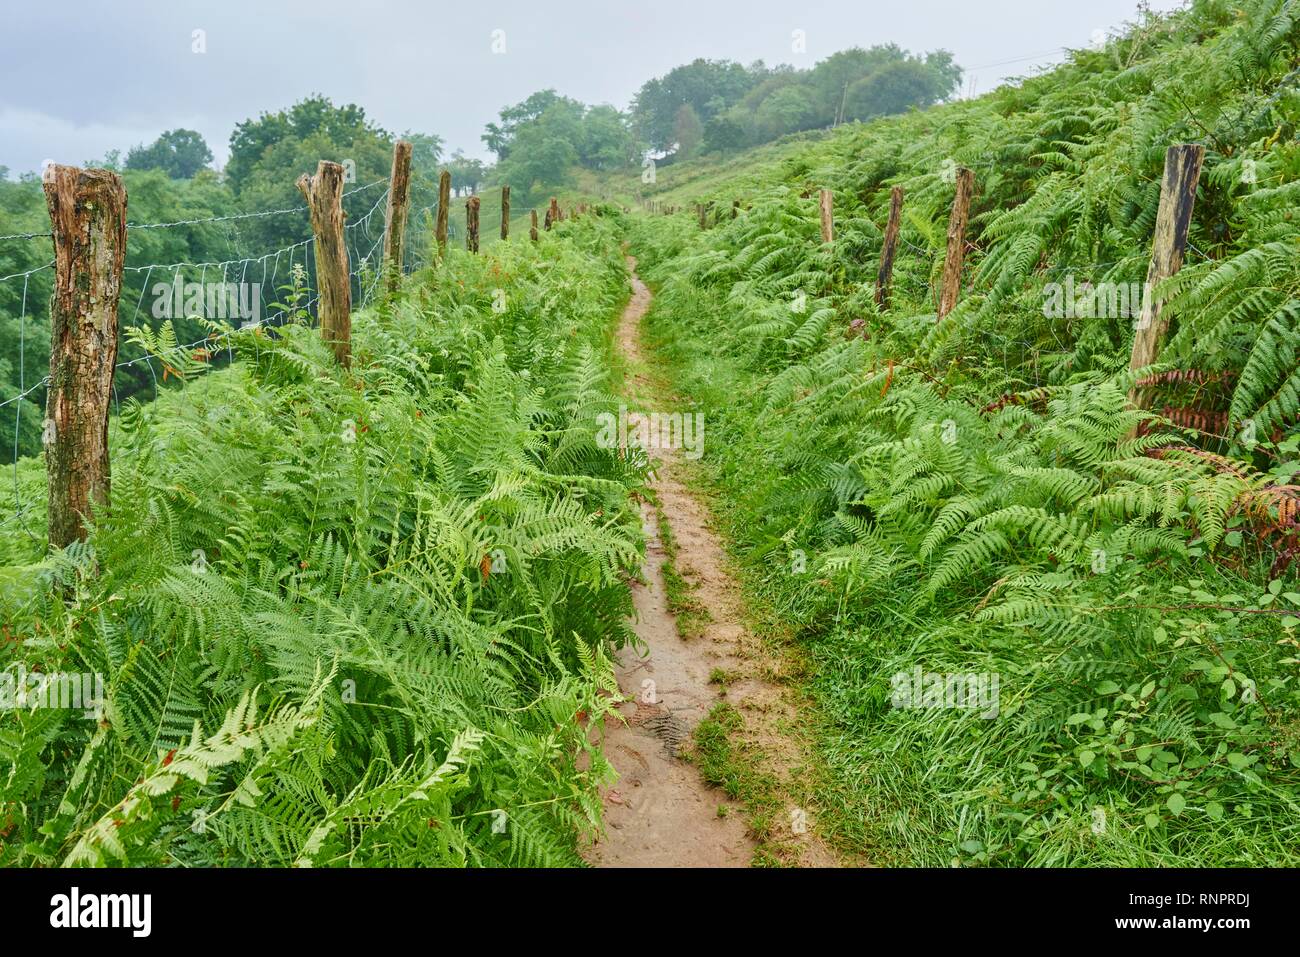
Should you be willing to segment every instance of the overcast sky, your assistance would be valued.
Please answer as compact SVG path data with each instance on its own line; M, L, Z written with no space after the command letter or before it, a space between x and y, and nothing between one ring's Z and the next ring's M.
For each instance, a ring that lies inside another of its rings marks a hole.
M38 169L45 159L74 165L153 140L162 130L185 126L202 132L221 164L235 123L319 91L338 103L355 102L386 130L435 133L470 154L490 158L478 136L500 108L547 86L585 102L626 106L642 82L698 57L810 66L839 49L893 42L915 52L949 49L967 72L962 93L989 91L1005 79L1060 61L1062 47L1083 47L1134 16L1138 0L798 0L563 0L483 0L453 4L387 0L101 2L7 3L0 29L0 164L15 174ZM806 36L806 52L794 52L792 35L798 29ZM1152 0L1156 11L1182 7L1182 0ZM202 30L207 52L193 52L195 31Z

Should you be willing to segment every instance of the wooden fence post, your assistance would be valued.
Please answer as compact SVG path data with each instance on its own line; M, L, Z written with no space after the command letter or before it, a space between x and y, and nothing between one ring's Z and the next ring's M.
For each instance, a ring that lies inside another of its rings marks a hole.
M110 467L108 447L108 421L118 339L118 311L126 244L126 193L121 177L108 170L49 165L43 175L43 186L52 227L55 264L54 285L50 299L51 345L44 440L48 486L48 534L50 547L61 548L86 537L85 523L94 509L110 506Z
M967 168L959 166L956 170L956 190L947 233L947 247L937 315L937 320L941 320L956 306L960 290L961 274L964 256L965 232L974 186L974 172Z
M412 143L399 139L394 145L389 194L385 220L385 249L384 260L388 273L387 287L390 294L396 293L400 287L404 260L404 241L409 205L410 167L412 155Z
M706 209L704 203L697 203L696 208L698 223L700 229L706 229Z
M880 263L876 284L875 299L877 306L884 308L888 303L893 266L897 248L901 226L901 213L903 198L903 188L895 185L891 191L890 210L882 248Z
M510 185L503 185L501 191L501 214L500 237L503 240L508 240L509 236L510 206Z
M536 243L539 239L538 224L538 217L536 209L530 210L530 240Z
M830 189L821 189L819 193L819 202L821 237L823 244L833 242L833 195Z
M440 172L439 185L439 193L435 232L440 255L445 257L448 233L448 217L451 186L451 175L446 169Z
M477 253L479 249L479 216L480 198L472 195L466 202L466 248L472 253Z
M321 333L324 339L332 348L338 362L346 368L350 366L350 318L351 290L349 256L345 241L342 196L344 180L344 167L338 163L321 160L314 176L303 174L295 183L308 202L314 242Z
M1158 283L1179 271L1182 264L1193 211L1197 187L1205 151L1203 146L1195 144L1174 144L1167 149L1157 216L1154 229L1152 252L1143 298L1141 317L1137 325L1131 355L1130 370L1136 371L1157 362L1169 321L1162 316L1162 305L1154 297L1153 290ZM1148 398L1147 391L1138 388L1135 383L1129 394L1130 404L1143 409Z
M555 197L551 197L545 219L544 228L549 231L552 227L559 219L559 208L558 203Z

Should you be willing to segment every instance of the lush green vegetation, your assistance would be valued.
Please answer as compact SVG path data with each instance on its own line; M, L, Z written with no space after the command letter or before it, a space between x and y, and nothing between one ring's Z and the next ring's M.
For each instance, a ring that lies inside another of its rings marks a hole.
M513 233L527 232L530 207L543 206L551 194L569 196L591 184L590 174L618 177L629 185L640 183L642 153L648 149L670 151L669 162L707 150L728 151L793 130L801 130L867 114L839 103L831 116L832 86L855 104L862 98L848 93L870 77L883 78L898 70L930 79L895 77L906 104L923 105L948 94L958 74L944 53L917 60L892 47L842 51L807 72L698 60L644 86L633 110L586 105L547 89L503 109L482 138L499 160L494 166L455 150L448 156L440 136L411 130L400 135L413 143L411 249L423 251L430 244L440 171L450 171L454 197L448 217L453 241L464 244L464 198L485 189L480 215L486 244L498 234L500 184L513 186ZM309 218L294 181L323 159L344 163L348 170L347 213L355 299L364 297L363 261L374 268L383 221L382 185L389 175L394 133L377 126L362 107L315 95L239 123L230 136L230 157L219 174L211 168L213 153L200 134L188 129L166 130L154 141L86 163L122 171L130 198L130 220L135 225L178 224L164 229L135 229L131 234L122 300L135 318L155 305L158 283L220 281L262 284L261 312L271 312L275 291L295 262L308 266ZM48 304L51 274L38 268L52 260L47 211L37 175L25 173L16 183L0 168L0 233L8 237L35 234L37 238L0 239L0 277L17 277L0 283L0 402L10 400L44 377L48 368ZM726 122L747 124L743 112L794 94L814 105L787 123L771 119L724 144L692 138L678 145L659 136L660 113L687 111L712 122L723 105L737 115ZM17 417L0 420L0 448L28 455L37 452L45 391L37 389L20 405ZM119 400L156 392L160 373L133 343L123 342L117 383ZM179 341L198 341L205 333L200 320L176 317ZM603 184L582 194L611 198L630 194ZM702 91L726 76L723 99L702 98Z
M937 103L954 93L962 75L949 53L941 50L917 57L893 44L841 50L807 70L785 65L768 68L761 60L749 66L729 61L696 60L644 83L630 108L632 125L649 149L685 159L699 152L731 152L796 132L899 113ZM801 32L795 31L791 45L798 54Z
M359 267L351 370L338 368L312 328L306 217L292 180L322 157L354 161L357 182L345 201L355 266L373 254L392 137L355 108L315 98L239 125L224 177L203 169L206 144L184 129L132 150L124 164L131 214L123 360L112 426L113 503L84 544L51 554L44 544L39 392L0 416L0 444L23 455L0 491L0 672L103 676L103 708L4 708L0 726L0 865L569 865L601 817L597 789L612 773L590 734L619 700L608 656L631 641L628 581L641 565L644 459L597 446L597 413L613 412L611 322L628 292L620 244L629 241L657 295L648 323L656 369L709 425L698 481L710 487L756 610L798 641L819 749L815 826L853 860L920 865L1248 865L1300 863L1300 590L1293 561L1300 547L1300 11L1284 0L1199 0L1184 14L1146 17L1124 36L1045 75L973 100L873 120L947 95L957 74L945 54L914 58L893 47L844 52L805 73L700 61L645 86L631 115L544 92L504 110L485 138L502 160L495 173L453 154L458 191L507 178L527 203L567 180L592 193L715 201L708 230L689 213L626 217L609 205L530 241L430 256L427 214L443 152L437 136L417 135L411 243L422 265L393 299L366 297L373 274ZM1185 268L1156 291L1174 321L1158 367L1129 372L1134 316L1099 306L1098 289L1144 281L1166 146L1191 140L1207 148ZM0 241L0 288L0 403L41 379L48 365L48 238ZM294 244L301 251L240 280L267 282L278 322L253 329L151 315L152 264L171 264L186 280ZM740 711L719 705L696 732L700 772L744 805L764 863L777 863L785 796L743 737ZM957 166L975 170L977 187L961 304L937 322L934 305ZM903 240L887 305L873 291L891 186L905 189ZM38 182L0 183L6 233L49 229ZM678 545L663 522L668 598L688 638L709 619L675 566ZM981 678L979 708L899 692L916 674ZM656 185L639 180L637 139L679 155ZM835 192L836 239L819 240L817 189ZM1141 381L1156 415L1134 411L1127 395ZM496 234L496 196L486 195L483 238ZM743 155L700 158L796 132Z
M841 131L711 192L723 211L740 195L745 211L700 232L693 213L639 220L633 245L659 294L650 321L662 361L709 421L706 478L714 484L755 598L797 629L812 658L823 756L833 777L819 820L836 840L878 862L916 864L1233 865L1296 864L1300 740L1295 569L1298 423L1300 120L1300 29L1293 4L1264 0L1235 5L1209 0L1169 19L1149 18L1103 50L1079 52L1060 70L978 99ZM1163 417L1146 427L1126 402L1134 318L1086 308L1050 317L1051 282L1143 282L1167 145L1202 142L1208 151L1184 271L1160 289L1174 322L1160 365L1145 375ZM961 305L936 323L934 303L955 165L977 171L970 255ZM999 676L996 718L957 708L898 708L896 675L923 672ZM905 219L890 308L874 305L874 282L891 185L905 187ZM817 232L816 189L836 194L836 241L823 246Z
M626 112L608 104L590 106L546 89L500 111L499 122L488 123L482 139L499 161L486 176L491 183L509 183L522 199L535 204L551 193L582 184L584 171L614 174L630 183L640 182L644 157L655 155L658 163L669 166L701 155L731 156L744 149L793 134L928 106L952 95L962 73L945 50L916 57L892 45L842 50L808 69L698 59L644 83ZM599 190L604 195L623 195L625 187L610 190L608 182Z
M324 158L353 164L343 203L350 227L346 235L354 272L354 300L362 300L377 264L384 213L382 202L390 169L392 136L367 121L363 109L350 105L336 107L323 97L312 97L286 110L241 123L232 137L232 156L221 176L204 165L212 156L201 137L189 130L168 131L150 146L131 149L124 164L113 154L95 164L121 170L129 196L130 229L121 303L122 325L155 322L160 284L225 281L260 285L257 318L267 322L275 316L276 289L287 281L294 263L312 271L308 215L294 181ZM53 271L39 268L52 261L49 218L38 176L28 175L13 183L0 174L0 234L32 237L0 240L0 276L16 277L0 283L0 401L8 401L47 375L50 337L48 304ZM438 137L406 134L413 142L411 249L423 258L433 229L428 211L435 208L442 147ZM20 405L20 415L0 417L0 447L11 462L14 448L24 455L38 451L45 390L39 388ZM157 365L142 361L143 353L135 344L123 341L116 381L118 401L148 395L175 382ZM207 334L201 317L176 316L175 330L180 342L197 342ZM463 237L464 203L453 203L453 228ZM460 176L464 175L454 158L448 165Z
M47 556L39 520L0 525L0 668L104 677L102 721L62 707L6 710L0 730L0 864L555 865L576 863L575 837L600 819L595 787L609 769L587 736L616 700L607 654L630 639L626 577L640 567L641 526L628 496L643 480L639 465L595 444L594 415L612 406L603 393L610 324L627 291L614 218L591 217L559 227L538 243L498 244L487 257L457 252L409 280L405 295L354 316L352 370L340 371L306 319L304 289L286 289L287 325L226 333L238 360L223 371L170 354L185 384L149 404L127 401L111 429L113 504L84 546ZM20 461L17 488L24 502L43 501L41 461ZM6 488L0 510L14 514L13 490Z

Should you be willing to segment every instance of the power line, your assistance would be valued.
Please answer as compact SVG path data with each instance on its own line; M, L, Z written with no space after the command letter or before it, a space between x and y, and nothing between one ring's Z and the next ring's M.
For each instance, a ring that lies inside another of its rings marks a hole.
M1037 54L1012 58L981 65L962 68L968 72L1039 59L1049 56L1053 56L1061 53L1068 52L1068 48L1064 47L1059 47L1052 50Z

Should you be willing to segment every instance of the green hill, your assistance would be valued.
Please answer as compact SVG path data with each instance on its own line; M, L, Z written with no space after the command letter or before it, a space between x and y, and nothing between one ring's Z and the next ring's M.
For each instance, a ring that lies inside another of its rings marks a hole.
M901 865L1259 866L1300 864L1300 594L1293 557L1300 551L1300 6L1293 0L1200 0L1043 75L970 101L779 141L749 152L603 176L581 174L557 196L596 208L529 242L520 199L511 242L499 243L496 191L483 190L483 255L434 253L422 215L413 216L410 246L422 267L352 315L352 368L339 368L311 325L309 273L298 267L280 325L220 332L226 367L139 331L130 340L181 379L152 402L124 401L111 426L112 507L95 515L88 540L51 553L41 533L47 482L41 456L20 458L0 491L0 662L6 674L100 676L104 693L84 710L5 703L0 728L0 865L577 866L614 774L592 729L621 719L611 655L633 643L630 588L646 556L647 455L598 439L601 416L621 418L613 324L628 296L625 245L656 294L645 328L653 369L679 412L705 415L703 458L687 473L717 513L757 626L785 658L769 680L794 683L812 705L788 721L814 748L800 781L762 781L743 712L720 707L696 732L698 768L746 805L758 863L780 862L781 819L792 808L847 859ZM1205 148L1182 270L1145 291L1167 147L1182 142ZM955 180L964 167L976 182L956 308L937 315ZM1129 370L1140 302L1151 294L1171 323L1156 365ZM875 286L893 188L903 189L903 220L889 298L877 303ZM689 582L670 568L668 602L690 611ZM818 191L834 196L834 238L819 233Z
M693 212L638 219L631 243L659 296L649 321L677 389L710 423L706 470L756 600L805 647L828 786L820 795L823 826L868 858L906 864L1294 865L1299 751L1295 646L1300 594L1295 584L1300 306L1297 25L1295 4L1261 0L1240 7L1210 2L1166 19L1153 17L1102 50L1077 52L1063 68L980 98L842 130L764 161L664 179L666 197L745 207L700 231ZM1138 313L1118 314L1084 292L1145 281L1166 147L1196 142L1206 149L1183 271L1154 291L1173 322L1157 367L1127 371ZM972 168L976 183L959 305L938 322L935 310L955 168ZM912 691L918 670L929 695L932 676L975 675L1001 683L996 718ZM901 241L889 307L876 306L874 286L892 186L905 191ZM834 191L835 241L818 236L817 190ZM1160 417L1147 424L1126 398L1140 376ZM1073 309L1053 310L1064 284L1079 292Z

